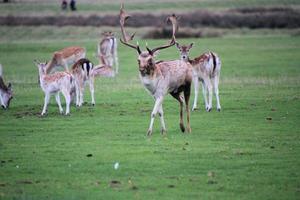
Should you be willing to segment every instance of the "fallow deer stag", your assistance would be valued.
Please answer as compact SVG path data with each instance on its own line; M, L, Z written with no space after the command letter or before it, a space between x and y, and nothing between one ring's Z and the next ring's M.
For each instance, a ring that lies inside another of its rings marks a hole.
M71 65L78 61L79 59L84 58L85 58L86 54L86 52L85 48L80 47L76 46L72 46L63 49L59 51L54 52L52 59L49 61L45 67L46 68L46 72L47 74L51 72L51 70L52 70L57 67L64 67L65 71L68 71L68 65Z
M171 46L175 45L175 35L177 28L176 16L174 15L168 18L173 23L173 35L170 44L151 49L147 47L147 51L141 51L139 44L135 45L128 42L133 39L134 35L128 36L125 30L125 21L130 17L124 12L124 7L122 4L120 11L120 23L123 39L119 40L125 45L136 50L138 54L138 62L140 79L144 86L155 99L155 104L151 114L150 124L147 135L152 135L154 119L157 113L159 114L160 118L162 135L166 133L166 129L164 119L162 103L166 94L170 93L173 97L179 101L180 107L180 128L183 133L185 130L183 119L183 108L185 98L187 117L187 131L191 133L190 122L189 102L192 77L192 69L190 64L181 60L155 62L155 56L159 50L171 47ZM183 99L181 95L182 91L184 94L184 99Z
M208 52L201 55L193 59L189 59L189 50L193 47L193 43L187 46L185 45L181 45L176 42L176 46L180 52L180 56L182 60L191 64L193 68L193 79L195 92L195 96L192 110L197 109L197 102L199 87L199 79L202 83L202 88L206 111L210 112L212 108L212 91L214 87L214 92L216 97L217 109L219 111L221 111L221 107L219 97L219 82L221 66L221 61L217 54L213 52ZM207 90L208 92L208 101L207 98Z
M104 36L98 45L97 55L99 59L99 64L101 63L105 66L111 67L115 66L115 72L117 75L119 68L118 58L117 51L117 40L113 33L109 31L110 32L104 32L102 35Z
M3 109L5 109L9 108L10 102L12 100L13 96L12 87L11 83L8 83L8 85L5 84L2 76L2 66L0 63L0 102Z

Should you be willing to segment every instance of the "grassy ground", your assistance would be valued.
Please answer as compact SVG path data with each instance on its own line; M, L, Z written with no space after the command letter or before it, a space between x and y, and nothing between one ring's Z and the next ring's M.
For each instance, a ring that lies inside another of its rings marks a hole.
M140 12L154 12L179 11L183 11L188 12L192 10L203 9L222 9L243 7L258 6L288 6L299 7L300 3L296 0L226 0L163 0L165 1L157 0L151 0L153 1L145 0L129 0L125 1L121 0L113 1L104 0L99 3L99 1L93 0L88 0L84 1L77 1L78 6L78 10L75 14L91 14L95 13L100 14L102 13L107 14L115 14L119 12L120 5L123 1L126 5L126 9L131 11ZM23 0L14 4L0 4L0 15L5 15L9 14L18 15L42 15L65 14L60 11L60 6L57 0L38 1L34 0Z
M114 79L103 78L96 81L96 106L92 107L88 104L78 110L72 105L70 117L60 116L53 98L47 117L40 118L43 101L43 94L37 83L37 69L33 64L33 59L48 60L52 51L74 44L86 47L90 58L94 61L93 54L96 48L96 38L91 36L87 39L64 40L55 38L36 40L16 38L12 42L9 36L1 36L3 40L0 45L0 61L4 67L5 80L13 82L15 97L8 111L0 110L0 199L185 199L298 199L300 194L300 134L299 128L300 90L300 37L285 35L264 36L260 35L206 39L180 40L184 43L195 42L192 57L209 49L218 53L223 61L220 90L221 103L223 110L219 113L214 110L210 113L204 112L201 95L198 102L202 109L192 113L192 134L182 134L179 129L178 103L168 96L164 103L165 117L168 133L167 137L161 137L159 130L159 120L155 121L154 135L150 138L145 136L153 103L151 98L139 82L137 68L136 53L123 46L119 46L120 74ZM159 59L173 59L179 57L175 47L160 52ZM154 46L165 43L164 40L148 40L149 45ZM113 167L115 162L120 162L120 167L117 171ZM90 99L87 93L86 101ZM6 33L13 35L13 31Z

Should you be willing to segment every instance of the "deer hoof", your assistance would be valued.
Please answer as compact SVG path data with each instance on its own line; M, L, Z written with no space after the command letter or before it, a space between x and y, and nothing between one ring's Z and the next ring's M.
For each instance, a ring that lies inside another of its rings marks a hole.
M190 132L192 131L190 127L188 127L187 130L188 133L192 133Z
M185 128L183 124L180 124L180 128L183 133L185 132Z
M95 106L95 103L92 103L92 106Z
M217 108L217 111L220 112L221 110L221 108Z
M166 129L161 129L161 135L166 135Z
M206 109L207 112L210 112L212 108L208 107Z
M193 107L192 110L193 111L195 111L199 109L197 107Z
M147 136L151 136L152 134L152 130L150 128L147 132Z

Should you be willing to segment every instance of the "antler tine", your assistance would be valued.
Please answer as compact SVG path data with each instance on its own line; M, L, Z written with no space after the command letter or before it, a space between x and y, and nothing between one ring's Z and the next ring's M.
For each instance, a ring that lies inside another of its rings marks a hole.
M141 51L138 45L134 45L127 42L132 41L135 35L135 33L134 33L130 36L127 35L125 29L125 24L126 20L131 16L127 14L124 9L124 4L122 4L120 10L120 22L121 30L123 38L124 39L120 38L121 43L122 43L128 46L137 50L140 55Z
M151 51L152 53L152 55L155 51L167 48L172 46L175 45L176 40L175 35L178 30L178 26L177 19L180 19L174 14L170 16L167 19L167 21L171 21L172 25L172 38L169 44L167 45L166 45L159 47L155 48Z
M172 24L172 40L176 41L176 39L175 35L178 31L179 27L178 26L178 21L179 17L174 14L170 15L172 16L167 17L167 21L170 21Z

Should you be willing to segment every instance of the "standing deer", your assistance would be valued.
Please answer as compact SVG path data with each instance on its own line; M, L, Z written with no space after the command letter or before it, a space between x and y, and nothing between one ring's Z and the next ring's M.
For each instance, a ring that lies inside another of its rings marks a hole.
M175 35L177 28L176 16L174 15L168 18L172 22L173 28L173 35L170 44L151 49L147 47L147 51L141 51L139 45L130 44L129 41L133 39L134 35L128 36L125 31L125 21L130 17L124 12L124 7L122 4L120 11L120 23L123 39L119 40L125 45L136 50L138 54L139 75L142 83L149 93L154 97L155 103L151 115L150 125L147 134L148 136L152 135L154 119L157 113L159 114L161 125L161 133L166 134L166 129L165 125L162 105L165 95L170 94L177 100L179 101L180 107L180 128L183 133L185 130L183 119L183 109L185 99L187 116L187 131L191 133L190 122L189 102L192 77L192 70L190 64L181 60L165 61L155 62L155 56L159 50L168 48L175 45ZM182 91L184 94L184 100L183 99L181 95Z
M97 55L99 59L99 64L101 63L106 66L113 67L111 66L115 65L116 74L118 73L119 63L118 64L117 45L117 40L113 33L109 31L110 32L105 32L101 35L103 35L103 38L98 45Z
M217 111L221 111L219 96L219 89L218 89L220 74L221 67L221 63L220 59L216 53L212 52L208 52L201 55L191 60L189 57L189 50L193 47L193 43L187 46L185 45L179 45L176 41L176 46L180 52L180 56L183 61L190 63L193 67L193 80L194 84L195 94L194 102L192 110L197 110L197 102L199 87L199 79L202 83L202 88L206 111L210 112L212 108L212 91L214 87L214 92L216 97L217 105ZM208 92L208 101L207 98L207 90Z
M87 81L89 82L90 91L92 99L92 103L93 107L95 105L94 94L94 81L93 66L92 62L87 59L83 58L79 60L72 66L71 72L75 80L76 98L76 106L82 106L83 102L84 88Z
M46 72L47 74L51 72L51 70L59 66L64 67L65 71L68 71L68 65L71 65L78 61L79 59L84 58L85 58L86 54L86 52L85 48L80 47L76 46L72 46L63 49L59 51L54 52L52 59L47 63L46 68Z
M58 103L60 113L62 114L63 113L63 109L61 105L59 93L62 92L65 98L66 104L66 110L65 114L68 115L70 112L71 93L73 85L73 79L72 75L68 72L56 72L52 74L47 74L46 71L46 63L42 63L35 61L34 62L38 68L39 72L40 85L45 94L44 103L43 109L41 114L42 116L46 114L47 110L47 106L49 102L51 94L55 94L57 105Z
M5 109L9 108L10 102L12 100L13 96L12 87L11 83L8 83L8 85L5 84L2 76L2 66L0 63L0 102L3 109Z

